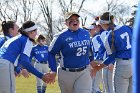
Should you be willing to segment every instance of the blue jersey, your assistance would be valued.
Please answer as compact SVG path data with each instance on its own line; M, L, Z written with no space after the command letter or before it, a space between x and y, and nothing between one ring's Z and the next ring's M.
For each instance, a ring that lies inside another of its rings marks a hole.
M105 41L105 39L107 36L109 32L110 31L102 31L101 35L100 33L101 42L100 40L101 44L100 42L99 52L99 56L100 58L98 59L103 60L106 58L106 50L104 45Z
M35 69L33 67L30 63L29 60L29 58L33 44L32 41L30 41L28 37L25 36L20 34L21 35L19 35L7 40L0 49L0 58L5 59L9 61L14 64L18 64L16 65L20 64L30 72L36 75L37 77L42 78L43 74L39 72Z
M95 35L95 36L91 38L91 40L93 43L93 47L92 47L94 58L94 60L100 60L99 49L101 45L101 43L102 43L100 38L100 34L99 34Z
M134 80L133 87L133 93L140 93L140 87L139 89L140 81L140 3L138 9L136 16L134 27L133 33L132 46L132 53L133 67L133 82Z
M1 48L3 44L10 38L12 37L9 35L6 36L2 35L0 37L0 46Z
M104 62L104 64L108 65L109 64L116 58L122 58L120 59L125 58L129 58L127 59L131 58L131 47L132 33L132 29L130 27L126 26L121 26L123 27L117 28L114 30L114 44L115 50L113 51L111 50L112 44L112 36L111 31L109 34L105 42L105 46L107 53L108 57Z
M40 46L42 45L37 44L39 45L37 45L32 48L31 55L31 60L33 56L35 58L35 62L36 61L40 63L47 63L48 61L48 46L46 45Z
M91 45L90 39L90 35L88 31L84 29L79 28L77 31L72 31L69 29L67 29L61 32L57 35L56 34L53 40L50 45L49 50L50 53L49 56L58 54L60 51L62 55L61 56L62 62L61 60L60 64L62 67L71 68L78 68L82 67L86 65L89 65L89 57ZM54 57L52 57L51 62L48 63L53 64L49 66L51 67L52 71L56 71L56 64L54 59L53 61ZM50 56L49 58L51 58ZM55 63L55 67L54 65Z

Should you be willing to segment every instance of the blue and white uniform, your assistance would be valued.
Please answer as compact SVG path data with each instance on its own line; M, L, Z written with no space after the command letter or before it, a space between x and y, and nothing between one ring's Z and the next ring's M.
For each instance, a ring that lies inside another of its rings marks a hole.
M58 34L54 36L54 38L50 45L49 50L49 65L52 71L56 72L57 70L57 68L55 58L54 56L57 54L61 53L61 58L60 67L58 70L58 79L61 91L65 93L91 93L92 89L92 80L90 75L89 62L90 64L89 57L89 56L91 48L90 36L89 32L84 29L79 28L77 31L73 31L69 29L66 29Z
M30 72L37 76L37 77L42 78L43 74L36 70L31 64L29 60L30 55L33 44L32 41L30 41L28 37L25 36L20 34L21 35L19 35L7 40L0 49L0 74L1 72L0 79L0 93L14 93L15 91L15 81L14 68L14 64L20 65L18 64L20 64ZM16 62L18 63L15 63Z
M100 59L99 50L100 47L102 42L101 43L100 33L97 34L92 37L91 36L91 41L93 42L93 46L92 50L93 48L94 62L99 63L101 63ZM98 71L95 78L93 78L92 85L92 93L100 93L100 87L99 87L102 82L103 84L102 74L102 70L101 70L99 71Z
M40 44L36 45L32 48L31 55L30 59L34 58L35 60L35 62L34 67L38 70L43 73L48 73L48 69L49 71L48 66L48 46L46 45L38 45ZM45 93L46 87L47 84L37 77L36 80L37 80L37 84L35 85L37 85L37 89L38 93Z
M9 39L13 37L10 35L5 35L7 36L1 35L0 36L0 47L2 47L2 45ZM22 68L20 66L14 65L15 67L14 66L14 70L18 75L20 73Z
M134 75L133 80L134 81L133 84L134 82L133 87L133 93L140 93L140 87L139 89L140 81L140 69L139 65L140 59L140 40L139 42L140 38L140 3L137 11L135 22L134 25L133 33L132 46L132 53L133 67L133 77Z
M0 35L0 46L1 48L3 44L10 38L12 37L10 35L4 36L5 35Z
M113 51L111 50L112 42L112 36L111 31L105 42L105 46L108 57L105 59L103 63L106 65L108 65L114 61L115 59L116 63L114 78L114 81L115 93L132 93L132 73L131 52L131 47L132 33L132 29L130 27L126 26L123 26L114 30L114 44L115 50Z
M104 67L102 71L103 73L102 72L103 78L103 85L105 93L114 93L114 89L112 88L114 87L113 84L113 74L108 68L107 66L105 69ZM107 31L102 31L100 35L101 41L102 42L100 46L99 51L100 58L98 58L102 61L104 61L107 56L108 56L106 52L105 45L105 38L108 37L108 36L111 31L109 27ZM111 63L114 64L114 61Z

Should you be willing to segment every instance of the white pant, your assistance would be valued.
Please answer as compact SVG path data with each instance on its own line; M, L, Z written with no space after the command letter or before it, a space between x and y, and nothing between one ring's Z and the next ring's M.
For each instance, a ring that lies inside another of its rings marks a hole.
M132 93L132 64L131 59L129 60L116 59L116 65L115 70L114 81L115 93Z
M7 60L3 59L0 59L0 93L15 93L15 81L14 68L13 64Z
M108 68L108 67L104 68L103 69L103 79L104 83L103 84L105 93L114 93L114 83L113 76L113 72L111 72Z
M35 62L34 67L39 71L42 73L47 73L48 71L48 64L44 64ZM41 78L36 77L37 85L38 86L46 86L47 84L40 79Z
M96 77L94 79L93 77L92 84L92 93L97 93L95 92L100 91L100 84L103 84L103 76L102 71L104 70L100 70L96 73ZM98 63L102 63L102 61L95 61Z
M78 72L73 72L65 71L60 68L58 70L58 80L61 91L61 93L91 93L92 91L92 79L90 75L90 68L86 68L85 70Z

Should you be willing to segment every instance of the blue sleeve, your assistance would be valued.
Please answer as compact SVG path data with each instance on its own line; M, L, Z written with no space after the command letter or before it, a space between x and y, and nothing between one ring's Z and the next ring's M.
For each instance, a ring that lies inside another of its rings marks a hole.
M108 55L108 57L102 62L106 65L110 65L108 64L113 63L114 65L115 59L115 53L114 53L110 55Z
M57 66L56 62L55 55L49 52L48 55L48 60L49 66L51 70L51 71L56 72L57 72Z
M90 39L91 43L90 41L90 49L89 54L90 52L89 57L90 63L93 59L94 61L94 51L92 39Z
M60 53L60 51L63 46L63 41L62 37L59 36L61 35L55 35L51 43L50 42L49 51L50 52L56 55L56 54Z
M18 75L21 71L23 69L19 66L16 66L15 68L14 66L14 70Z
M31 61L30 63L29 58L27 55L24 54L21 54L19 60L20 63L23 67L36 76L41 79L43 75L42 73L41 73L31 65Z
M1 37L0 40L0 47L2 47L2 45L3 45L5 41L4 38Z

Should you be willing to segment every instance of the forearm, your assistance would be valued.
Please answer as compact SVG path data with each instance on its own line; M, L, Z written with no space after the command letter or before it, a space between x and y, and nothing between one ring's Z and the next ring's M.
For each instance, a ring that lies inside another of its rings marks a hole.
M52 72L57 72L57 66L56 62L55 55L49 52L48 60L49 66Z
M20 63L23 67L36 76L41 79L43 75L42 73L41 73L36 69L32 66L30 62L28 62L29 60L27 56L23 54L20 56Z

